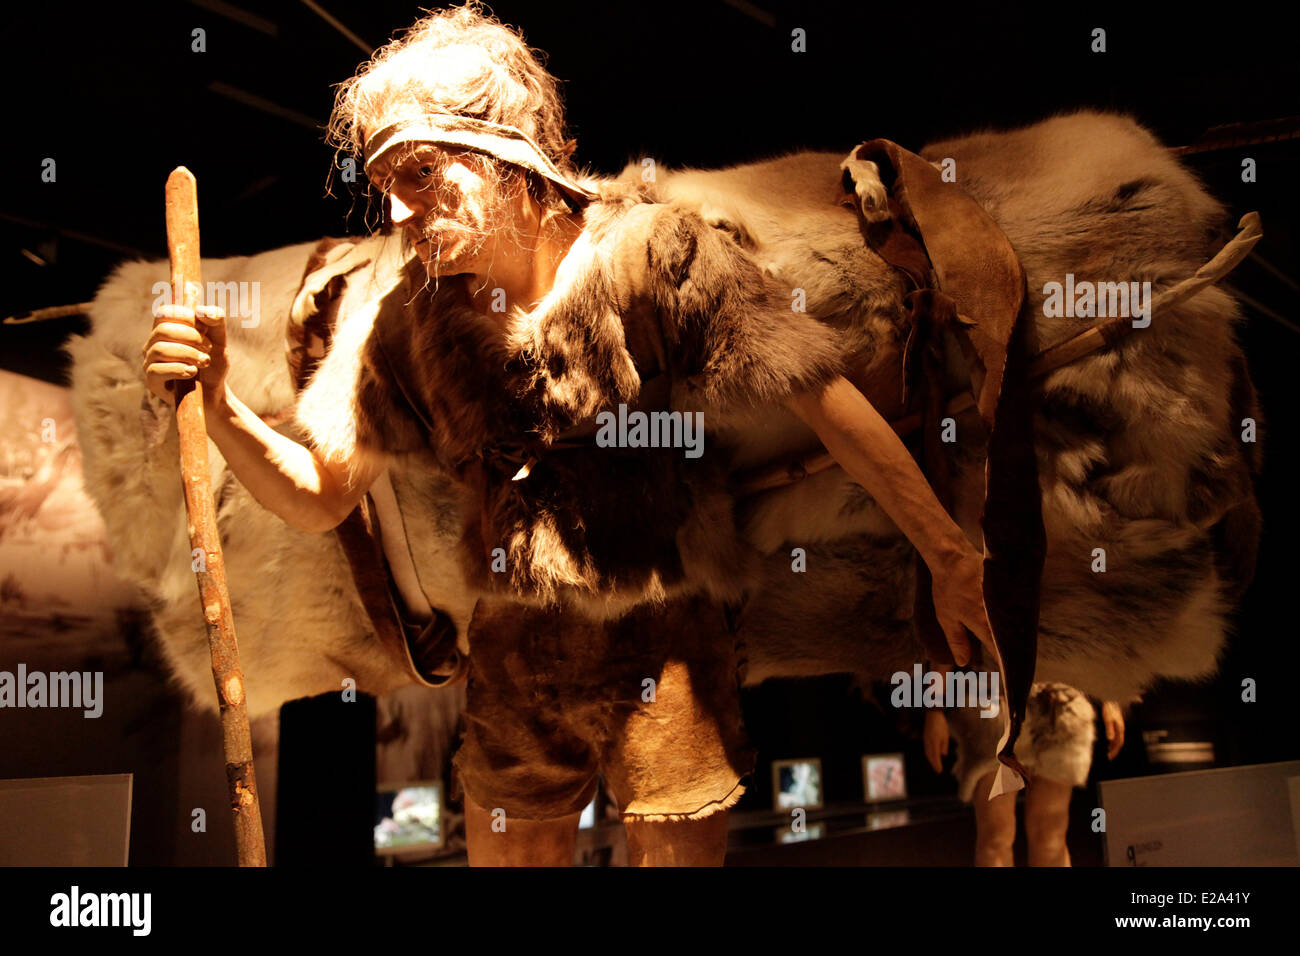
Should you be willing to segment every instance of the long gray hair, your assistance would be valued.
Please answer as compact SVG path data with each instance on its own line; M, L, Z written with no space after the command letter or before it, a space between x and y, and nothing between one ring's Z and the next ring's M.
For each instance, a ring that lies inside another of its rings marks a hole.
M380 49L348 80L338 85L326 139L340 151L363 159L363 130L372 132L384 123L434 113L455 113L514 127L531 137L562 173L573 178L577 172L571 158L577 141L567 137L558 81L542 66L544 54L527 46L519 32L492 17L477 0L468 0L465 5L432 12ZM539 177L529 175L530 188L542 204L564 209L564 200Z

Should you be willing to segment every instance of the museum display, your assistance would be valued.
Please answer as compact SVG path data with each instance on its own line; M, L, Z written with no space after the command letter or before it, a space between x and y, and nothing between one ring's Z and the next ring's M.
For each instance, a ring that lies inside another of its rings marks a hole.
M122 95L124 140L137 140L149 89L181 116L99 185L42 117L40 92L21 103L45 197L0 217L17 262L0 384L0 738L0 792L16 793L0 834L15 865L88 859L119 865L357 871L387 880L418 866L1274 867L1300 864L1300 786L1283 685L1297 657L1285 629L1294 324L1294 63L1258 54L1264 84L1211 62L1200 79L1156 26L918 11L807 10L786 2L674 6L682 43L660 11L598 9L608 32L573 30L578 14L473 1L441 8L180 4L155 11L204 71L170 89L155 75L97 76ZM967 32L991 43L1049 36L1061 69L1036 82L957 46ZM56 927L111 925L90 883L66 886ZM848 58L854 28L893 23L878 77ZM113 792L112 812L82 810L78 790ZM1124 905L1143 913L1166 905L1144 890ZM103 199L94 231L74 210ZM1131 59L1135 35L1165 59Z

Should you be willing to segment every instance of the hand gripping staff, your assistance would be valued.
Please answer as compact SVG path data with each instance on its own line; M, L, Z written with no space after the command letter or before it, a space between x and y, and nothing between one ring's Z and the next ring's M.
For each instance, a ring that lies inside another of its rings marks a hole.
M196 380L173 380L182 475L189 536L196 562L196 574L209 643L212 667L220 709L227 782L234 819L238 865L266 867L265 844L256 785L244 687L210 480L202 382ZM196 179L185 167L177 167L166 181L166 223L171 270L172 302L194 309L202 303Z

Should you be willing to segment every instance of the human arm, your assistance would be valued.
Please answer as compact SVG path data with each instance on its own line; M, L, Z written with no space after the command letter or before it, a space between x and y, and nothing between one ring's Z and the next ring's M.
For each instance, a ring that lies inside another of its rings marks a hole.
M328 461L308 447L272 429L229 390L226 381L228 365L224 316L218 309L199 308L197 318L203 329L195 324L195 312L176 305L160 308L150 338L143 350L146 381L151 392L169 402L175 401L168 381L198 378L204 388L206 428L234 473L259 503L294 527L307 532L325 532L339 525L386 466L382 454L357 453L348 460Z
M1119 703L1115 701L1103 701L1102 706L1102 718L1108 743L1107 754L1108 760L1114 760L1123 746L1125 738L1125 722L1122 709Z
M306 446L274 430L225 387L206 410L207 429L233 471L257 501L297 529L316 534L334 529L351 511L386 467L381 455L362 455L353 463L328 463Z
M923 747L927 760L937 774L943 772L942 760L949 752L951 733L949 723L943 708L926 708L924 717L923 738ZM944 664L936 663L932 667L946 679L951 668Z
M942 760L949 753L950 733L948 722L942 708L926 709L923 735L924 751L928 761L937 774L943 772Z
M992 649L992 635L982 603L982 558L937 499L926 478L893 429L854 385L842 377L833 378L825 386L793 394L786 404L815 431L825 447L850 476L867 490L917 549L931 571L936 614L958 665L969 662L971 648L963 628L968 629L984 644Z
M966 628L991 650L994 644L982 600L983 559L947 513L901 440L866 398L843 375L843 344L832 326L793 306L792 292L764 270L746 251L718 230L706 226L697 214L656 207L643 210L629 233L638 239L624 243L624 269L632 286L647 289L667 321L670 341L686 359L677 394L681 400L706 409L711 421L724 423L729 412L784 403L808 424L846 472L872 495L917 549L931 571L936 614L958 665L969 663L971 650Z

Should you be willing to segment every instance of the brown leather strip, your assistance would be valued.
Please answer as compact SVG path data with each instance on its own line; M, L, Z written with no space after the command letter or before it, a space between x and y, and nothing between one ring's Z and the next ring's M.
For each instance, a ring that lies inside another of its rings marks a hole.
M999 759L1024 775L1013 750L1024 716L1035 668L1040 584L1046 549L1033 439L1025 328L1021 313L1025 297L1025 274L1008 240L985 210L922 158L882 138L858 146L851 158L875 162L890 193L890 207L896 221L885 231L861 221L868 242L882 258L916 282L918 269L914 252L906 249L905 236L914 237L922 246L932 269L933 281L918 282L918 288L935 290L953 302L951 313L937 296L928 302L913 300L914 318L926 317L927 327L913 330L924 349L946 325L969 343L978 363L972 367L977 406L989 430L985 505L981 520L984 536L984 604L1003 665L1011 732ZM923 411L923 428L932 433L944 402L933 380ZM936 435L923 435L924 463L933 484L936 462ZM924 638L929 615L920 616L917 626ZM948 493L940 471L936 494ZM844 204L858 208L850 188ZM941 364L933 364L926 375L939 375ZM966 319L959 326L951 320L958 313Z
M943 450L939 425L944 406L941 334L956 322L956 306L950 298L937 290L927 251L918 235L910 210L894 195L890 195L891 220L868 228L868 242L884 261L904 275L913 288L903 299L908 309L909 332L903 350L902 407L917 416L921 440L918 461L938 500L949 514L953 509L948 462ZM955 663L933 606L933 584L929 568L917 555L915 562L916 573L913 615L914 627L929 660L950 665ZM901 191L902 184L895 181L896 193Z
M347 560L365 611L377 638L389 654L401 660L406 660L405 633L391 605L388 592L389 584L387 566L374 529L373 516L364 498L334 531Z

